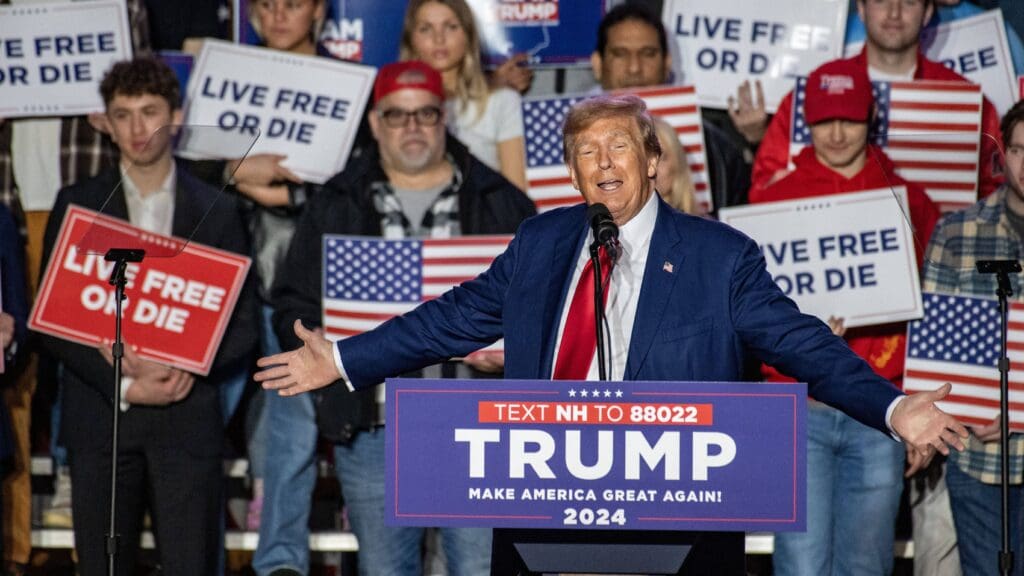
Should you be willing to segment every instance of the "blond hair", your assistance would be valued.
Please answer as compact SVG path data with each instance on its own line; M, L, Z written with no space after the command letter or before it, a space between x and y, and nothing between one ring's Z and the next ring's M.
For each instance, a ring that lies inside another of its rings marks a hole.
M416 54L412 46L412 38L415 19L418 11L423 5L433 2L446 6L454 13L466 36L467 42L466 51L459 66L455 90L447 96L459 102L460 112L465 111L470 102L476 105L476 119L480 118L486 108L490 92L483 70L481 59L481 46L479 36L473 15L467 3L463 0L410 0L405 13L400 48L400 61L413 60L423 58Z
M703 215L696 201L695 194L695 189L686 155L675 130L664 119L655 117L654 122L657 135L663 147L663 154L670 154L675 156L678 169L669 189L664 191L659 191L669 205L685 213L696 215Z
M601 95L581 101L572 107L566 116L563 129L563 159L567 165L571 162L578 135L599 120L615 117L626 117L633 118L637 125L641 142L649 158L661 156L662 149L657 136L654 120L649 113L643 100L633 94L620 94L616 95Z

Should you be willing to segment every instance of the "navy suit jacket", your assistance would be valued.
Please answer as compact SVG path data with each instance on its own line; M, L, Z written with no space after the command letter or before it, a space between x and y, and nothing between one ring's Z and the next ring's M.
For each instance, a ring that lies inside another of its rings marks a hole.
M755 241L725 225L679 213L658 199L658 213L647 260L625 371L624 380L735 381L742 380L744 363L750 354L807 383L812 397L838 408L864 423L886 432L885 412L900 392L858 357L818 319L804 314L775 286ZM506 252L499 256L485 273L373 331L337 343L349 381L357 388L377 384L387 377L471 352L504 336L506 353L505 376L511 379L550 379L559 322L578 255L588 234L584 205L547 212L524 222Z

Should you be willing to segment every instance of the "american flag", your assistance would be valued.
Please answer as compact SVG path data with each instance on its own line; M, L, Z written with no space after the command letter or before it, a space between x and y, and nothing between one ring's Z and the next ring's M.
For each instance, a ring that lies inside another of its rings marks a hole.
M872 82L877 112L877 116L869 137L873 143L882 148L895 164L897 173L906 180L920 185L943 210L960 209L977 201L977 183L981 124L982 94L980 86L968 83L933 81L909 82ZM807 78L798 78L794 98L790 154L792 160L803 147L811 144L810 131L803 117L803 103Z
M470 236L448 239L410 239L394 240L351 236L325 235L323 239L323 325L326 336L333 340L343 339L372 329L391 318L408 312L423 302L437 297L457 285L475 277L488 268L496 256L504 252L512 236Z
M540 211L581 203L582 199L578 191L573 189L569 175L563 161L562 129L566 114L572 105L588 97L583 95L528 99L523 102L524 131L527 159L528 193ZM702 123L695 89L691 86L674 86L629 91L643 99L652 114L661 117L676 130L685 151L695 188L696 199L708 212L712 208L706 166Z
M992 299L923 293L924 317L909 324L907 352L904 377L904 390L910 392L934 390L946 382L953 383L952 393L938 406L966 424L981 425L991 422L999 410L999 374L997 364L1000 348L1000 320L997 300ZM1010 424L1013 429L1024 432L1024 303L1011 303L1008 315L1008 351L1011 364L1009 384Z

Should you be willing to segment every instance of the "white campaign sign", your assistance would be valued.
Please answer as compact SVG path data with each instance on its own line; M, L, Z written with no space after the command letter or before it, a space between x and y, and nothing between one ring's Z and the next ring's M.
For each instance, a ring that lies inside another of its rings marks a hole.
M747 80L760 80L764 89L767 108L773 113L785 95L790 91L797 76L806 75L817 66L842 54L848 6L846 0L777 0L753 2L749 0L665 0L662 18L676 57L681 59L683 82L696 86L701 105L714 108L726 108L729 96L735 95L738 85Z
M981 14L941 24L922 33L922 49L928 58L942 63L981 87L985 96L993 103L1001 116L1017 101L1017 82L1009 49L1001 10L994 9ZM863 47L863 42L848 44L844 51L847 56L859 54Z
M287 155L283 164L307 181L322 183L341 170L346 163L370 95L376 72L375 68L318 57L295 55L274 50L219 41L207 40L195 63L189 82L185 122L189 125L209 125L258 138L250 154L267 153ZM222 152L216 140L196 138L186 142L180 153L187 157L217 158Z
M0 6L0 118L79 115L103 111L104 107L98 88L104 74L114 62L132 58L132 51L125 0L93 0L88 2L66 2L19 4L12 6Z
M780 288L797 303L801 311L826 320L830 317L844 318L847 328L921 318L922 302L912 232L905 218L906 188L892 188L720 209L720 220L746 233L759 243L769 271Z

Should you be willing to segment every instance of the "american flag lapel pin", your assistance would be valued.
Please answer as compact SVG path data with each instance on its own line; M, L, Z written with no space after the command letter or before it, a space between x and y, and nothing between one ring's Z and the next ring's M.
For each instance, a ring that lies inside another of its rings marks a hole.
M663 269L665 272L672 273L674 272L674 267L672 263L668 261L665 261L663 265Z

